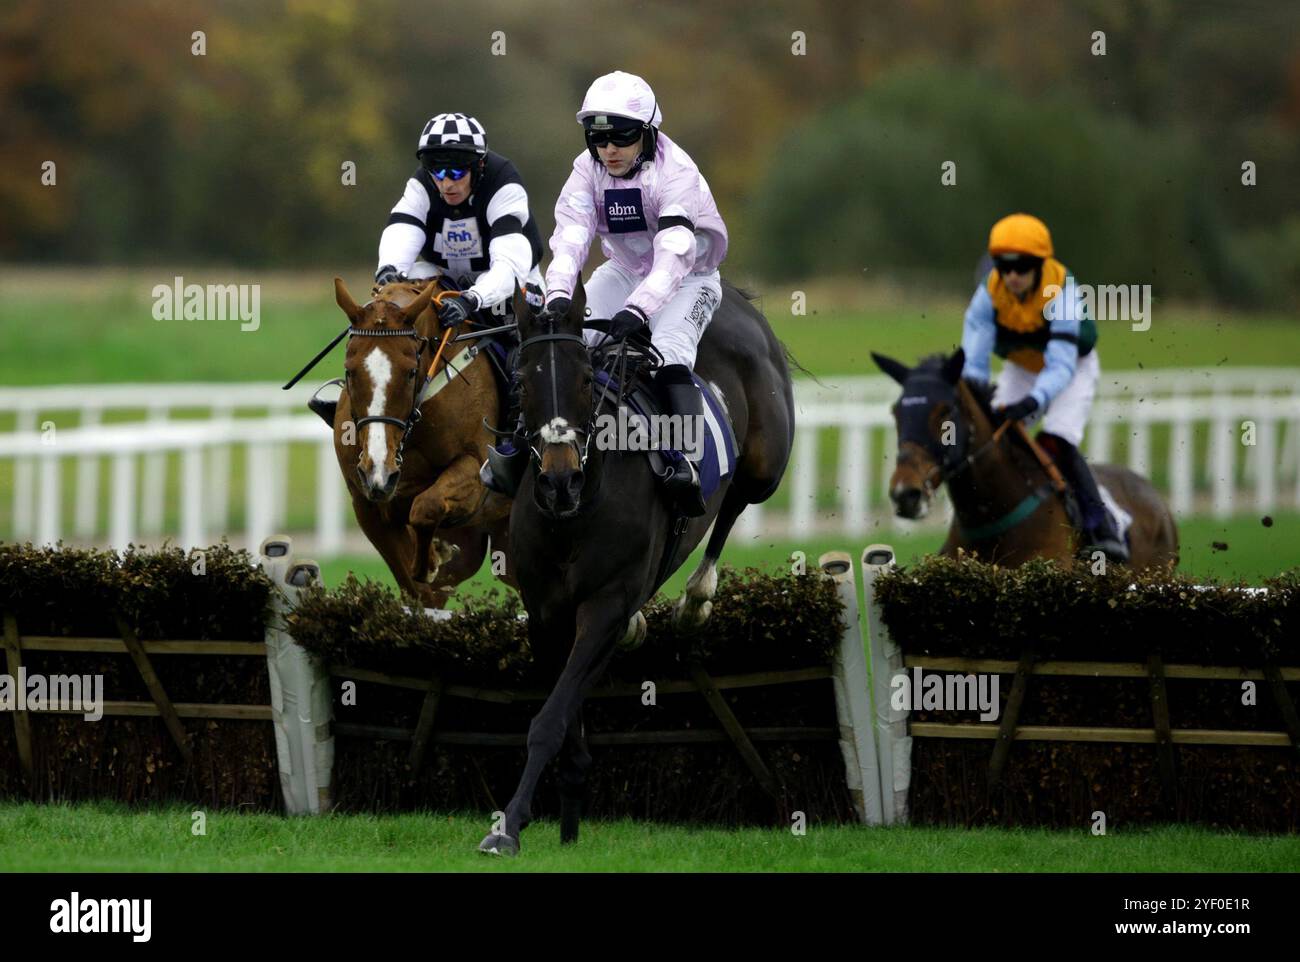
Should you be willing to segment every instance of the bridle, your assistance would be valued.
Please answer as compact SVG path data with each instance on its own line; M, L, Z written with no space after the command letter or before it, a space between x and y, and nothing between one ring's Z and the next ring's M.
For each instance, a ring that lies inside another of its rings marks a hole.
M535 344L549 344L548 359L552 408L555 416L559 417L558 384L555 349L556 342L575 342L582 346L585 354L588 348L585 338L580 335L554 331L555 317L547 311L538 315L538 320L550 328L547 332L526 339L519 344L517 369L524 368L523 355L525 349ZM581 434L584 439L581 445L574 438L572 442L581 469L585 469L590 453L591 440L595 433L593 426L596 417L608 399L612 378L607 376L601 382L598 394L593 388L593 404L588 420L584 426L570 428L577 434ZM626 339L617 343L610 368L617 373L613 380L617 385L619 404L628 388L628 342ZM542 456L536 444L546 428L540 428L527 434L526 438L534 464L540 466ZM603 331L600 325L607 322L596 321L586 326Z
M414 385L410 414L404 419L386 415L370 415L357 419L354 423L358 430L371 423L383 423L401 428L402 432L394 456L395 467L401 469L404 447L412 431L421 419L421 399L437 373L437 365L451 337L452 328L444 330L437 352L432 359L426 377L422 380L417 377L413 379ZM350 327L347 332L350 337L414 337L417 341L416 371L420 370L420 359L430 343L430 339L413 327L395 330ZM434 293L428 306L436 312L446 297L459 297L461 292L445 290Z
M1012 422L1005 421L995 429L990 438L971 453L961 454L968 448L971 429L964 416L959 399L959 387L954 392L955 408L959 413L957 422L958 426L959 443L949 446L952 451L936 452L932 439L926 431L924 443L903 436L902 423L900 418L900 443L914 444L924 449L934 459L934 464L921 481L928 497L942 485L951 481L973 467L977 461L996 446ZM904 398L900 400L900 404L909 399L905 392ZM947 387L951 387L947 382L935 378Z
M418 377L413 379L415 387L412 397L411 412L407 418L403 419L387 415L368 415L354 420L355 428L359 431L367 425L373 423L384 423L403 429L395 454L395 464L399 469L403 462L404 447L413 429L422 418L419 400L420 394L435 374L436 358L430 366L429 373L423 383ZM356 337L414 337L418 342L416 362L418 372L421 357L429 344L429 339L412 327L398 330L350 327L347 332L349 339ZM443 339L444 345L446 341L445 335Z
M546 333L535 335L522 341L518 349L518 366L521 370L524 364L523 356L526 349L537 344L548 344L547 359L550 376L551 407L555 417L559 418L558 383L555 346L557 342L577 342L586 352L586 343L582 335L553 331L555 320L554 315L544 314L537 318L552 328ZM585 469L590 453L590 444L594 434L593 425L595 414L599 409L599 401L593 408L587 423L581 427L570 427L574 432L584 436L583 444L579 445L576 438L570 441L579 459L580 469ZM528 433L526 438L534 464L540 465L542 457L537 444L547 427L542 427Z

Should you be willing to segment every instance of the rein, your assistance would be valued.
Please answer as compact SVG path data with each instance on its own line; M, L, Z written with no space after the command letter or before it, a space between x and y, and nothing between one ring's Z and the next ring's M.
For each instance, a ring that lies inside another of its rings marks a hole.
M553 331L533 336L521 342L519 346L519 366L523 365L523 353L528 347L544 343L548 345L548 361L550 372L550 390L554 417L559 419L558 382L555 348L556 342L576 342L586 348L583 336L567 333ZM593 434L591 420L581 428L571 427L572 432L584 434L584 443L579 447L576 437L566 443L572 443L579 458L581 468L585 468L590 452L590 445ZM535 443L549 427L549 420L546 425L528 434L527 439L533 460L540 465L541 455ZM553 326L554 318L548 318L549 322ZM593 408L593 419L597 408Z
M442 334L439 345L423 381L418 382L413 394L411 412L405 419L387 415L368 415L355 420L354 425L358 430L372 423L382 423L403 429L395 454L395 464L399 469L403 462L404 447L415 426L422 419L421 406L432 394L426 395L437 373L437 366L447 345L451 341L452 328L447 328ZM417 371L420 358L431 341L413 326L401 329L367 328L350 325L341 332L281 389L288 390L306 375L345 337L409 337L417 340ZM445 298L461 296L459 291L439 291L432 296L430 307L435 310L441 306ZM452 367L453 361L449 360L443 370ZM484 332L474 332L479 336ZM464 358L466 352L458 357Z
M612 351L600 352L604 340L592 349L604 358L598 369L607 376L600 383L599 393L593 390L593 403L591 415L584 426L571 428L575 434L582 434L584 439L580 446L576 437L570 441L579 459L581 469L585 469L589 458L594 420L610 398L611 379L618 385L613 400L617 405L623 404L633 378L629 378L629 354L632 346L629 338L620 340ZM546 333L538 334L524 340L519 344L519 368L523 367L522 356L525 349L537 344L547 344L550 373L550 391L555 418L559 416L558 379L554 347L557 342L577 342L587 351L586 341L582 335L554 331L555 317L542 314L538 318L550 328ZM540 465L541 455L536 443L547 428L540 428L527 434L526 438L534 463ZM646 358L652 369L659 366L661 356L652 344L645 343ZM605 321L593 321L583 326L600 331ZM632 363L633 375L635 375L637 361Z
M922 480L928 494L932 494L941 485L951 481L972 468L978 460L1000 443L1003 436L1014 423L1017 432L1030 448L1050 481L1050 489L1063 496L1066 492L1066 484L1057 467L1019 421L1005 420L994 431L989 439L972 452L957 462L955 468L948 470L942 462L936 463ZM962 526L963 534L973 541L996 537L1017 526L1033 514L1049 494L1049 485L1040 485L1003 516L985 524L969 528Z

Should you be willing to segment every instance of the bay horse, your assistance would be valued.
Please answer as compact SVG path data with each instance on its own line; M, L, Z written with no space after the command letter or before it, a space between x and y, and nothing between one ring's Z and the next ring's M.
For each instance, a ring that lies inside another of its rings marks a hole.
M500 423L503 402L485 350L463 355L448 339L440 355L437 348L444 337L435 312L438 300L455 292L441 292L436 281L397 281L376 289L374 299L359 307L340 278L335 278L336 301L350 322L342 391L333 418L335 453L347 485L357 522L388 565L401 589L427 607L443 607L455 586L473 575L482 564L489 545L508 554L509 499L487 489L478 478L492 435L485 423ZM499 577L512 587L517 587L508 561Z
M898 516L916 519L927 515L935 489L946 482L955 513L939 555L956 556L959 550L977 554L985 561L1015 567L1037 557L1068 563L1077 555L1078 533L1063 499L1052 491L1047 473L1014 431L996 431L998 417L991 408L992 387L961 379L965 356L960 347L952 356L933 355L914 368L873 352L875 363L904 389L893 409L898 435L897 462L888 488ZM1170 509L1149 481L1126 468L1107 464L1092 465L1097 480L1131 516L1129 567L1141 569L1177 564L1179 535Z
M531 649L540 662L556 669L558 680L528 729L526 764L517 788L480 852L517 855L522 829L529 824L535 787L545 766L558 756L561 804L561 843L576 842L589 762L583 719L583 699L605 669L618 643L644 625L640 610L670 574L681 565L714 524L703 559L691 577L675 614L680 623L696 627L708 618L717 584L717 562L733 525L746 506L766 500L778 487L789 459L794 430L794 404L785 351L765 319L744 294L725 282L722 301L700 341L695 371L719 395L735 434L737 458L733 473L707 501L705 515L684 519L664 501L644 454L592 445L599 386L582 334L586 295L579 279L566 317L544 311L535 316L522 297L516 297L520 342L517 369L521 379L521 405L532 457L510 514L512 558L527 616ZM679 522L681 534L670 534L671 523Z

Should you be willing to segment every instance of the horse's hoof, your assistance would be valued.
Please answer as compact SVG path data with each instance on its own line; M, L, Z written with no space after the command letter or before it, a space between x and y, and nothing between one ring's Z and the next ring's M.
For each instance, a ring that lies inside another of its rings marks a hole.
M518 840L510 835L490 833L479 845L479 853L501 856L517 856L520 848Z
M647 622L642 612L638 611L629 621L627 631L617 644L618 649L625 651L635 650L641 646L647 635Z
M712 610L713 605L711 600L704 600L694 604L688 596L683 596L674 610L673 619L675 624L688 629L698 627L708 620Z

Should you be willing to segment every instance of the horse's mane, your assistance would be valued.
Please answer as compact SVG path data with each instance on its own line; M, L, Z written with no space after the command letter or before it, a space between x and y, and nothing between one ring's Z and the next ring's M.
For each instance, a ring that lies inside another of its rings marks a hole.
M992 407L992 399L994 391L994 385L989 382L964 378L962 379L974 400L986 418L992 421L996 420ZM942 367L948 358L945 354L938 353L927 356L920 361L914 370L923 370L929 375L938 378L942 377Z

